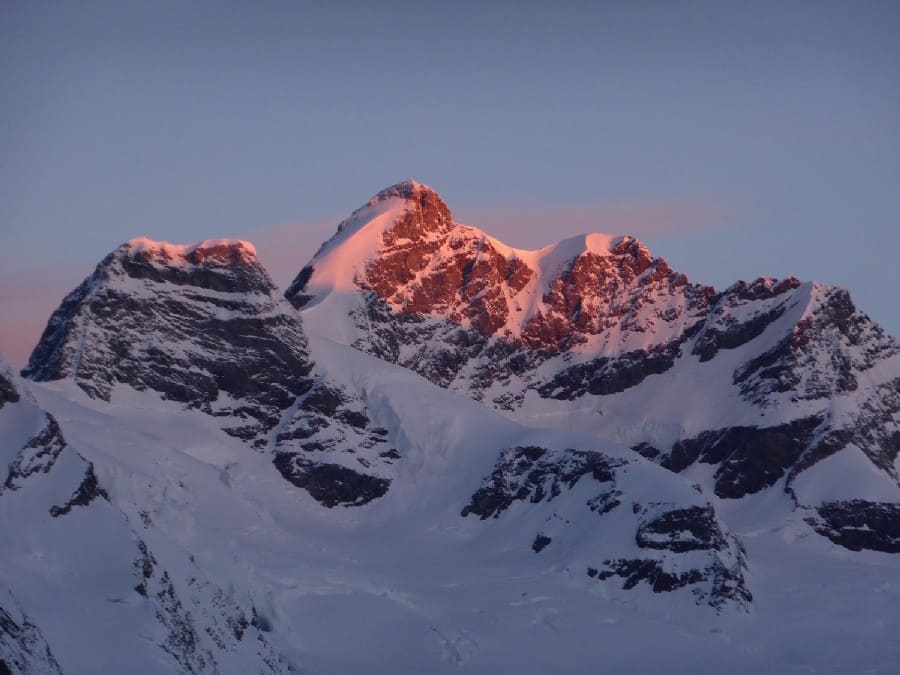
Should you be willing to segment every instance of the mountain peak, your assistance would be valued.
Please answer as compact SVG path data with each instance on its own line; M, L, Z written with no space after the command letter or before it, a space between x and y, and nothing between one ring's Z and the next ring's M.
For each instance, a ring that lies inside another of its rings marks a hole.
M338 226L337 233L324 244L284 293L296 308L316 304L334 291L371 291L394 308L406 312L450 316L467 325L475 325L487 335L502 330L519 336L525 324L541 313L557 278L566 289L574 285L589 294L595 294L596 278L605 278L608 284L628 286L654 263L649 250L635 237L594 233L577 235L534 251L515 249L491 237L478 228L454 222L448 207L431 187L409 179L382 190ZM571 292L562 290L553 297L566 305ZM660 260L658 278L672 271ZM573 306L564 308L566 314L588 314Z
M276 293L276 287L256 257L252 245L239 240L215 239L184 245L139 238L127 241L104 258L83 282L65 297L51 317L22 374L35 382L71 378L91 397L108 401L119 384L160 393L162 397L211 413L229 409L234 400L242 400L242 423L229 425L225 432L260 444L292 397L309 388L307 348L299 319Z
M211 239L189 244L174 244L169 242L152 240L146 237L137 237L125 242L117 251L126 254L131 258L167 264L187 263L192 264L213 263L223 264L255 262L257 254L254 246L249 242L236 239Z
M375 195L368 203L370 205L392 198L400 198L409 200L420 199L425 196L432 195L440 200L439 196L433 188L425 184L420 183L413 179L406 179L402 181L385 188Z
M391 229L396 230L395 237L416 239L429 234L445 234L455 225L449 208L436 191L430 186L408 179L383 189L352 215L351 220L363 214L376 210L380 212L391 204L402 203L403 216L395 219ZM346 221L339 226L339 232L346 227Z
M402 264L408 268L422 258L440 248L447 237L457 226L448 207L432 188L410 178L382 190L338 225L336 233L322 245L309 264L303 268L285 292L285 296L297 307L303 306L318 296L323 296L331 291L356 289L367 276L371 265L382 258L385 252L402 250L409 258Z
M91 284L114 285L127 284L126 279L154 282L164 281L181 286L188 285L215 291L269 294L276 288L268 274L258 260L255 247L251 243L236 239L211 239L189 244L178 244L138 237L124 243L106 257L98 266Z
M533 253L535 255L540 255L552 249L556 252L557 255L569 260L586 253L602 256L617 255L628 255L641 258L652 259L649 249L638 239L632 236L592 232L569 237Z

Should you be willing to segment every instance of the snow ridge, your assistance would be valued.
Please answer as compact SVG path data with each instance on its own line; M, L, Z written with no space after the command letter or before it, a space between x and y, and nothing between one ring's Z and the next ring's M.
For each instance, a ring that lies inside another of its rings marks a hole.
M166 260L170 263L175 260L192 261L205 258L209 253L233 253L247 259L254 259L258 253L252 243L243 240L222 238L205 240L191 244L174 244L169 242L152 240L146 237L135 237L124 244L119 248L132 256L148 255Z
M465 394L529 425L575 428L628 444L672 470L694 473L703 462L718 467L706 484L720 496L740 497L777 486L798 497L792 486L800 475L836 452L858 452L895 485L900 434L900 344L855 307L845 289L790 278L739 281L723 291L691 282L631 236L580 235L535 251L514 250L472 226L456 223L440 197L428 187L408 182L384 190L351 217L354 232L368 232L365 247L346 246L340 232L302 270L286 295L318 334L414 370L440 386ZM330 282L334 268L354 270L338 287ZM390 203L390 209L373 217L367 209ZM778 439L792 432L790 444Z

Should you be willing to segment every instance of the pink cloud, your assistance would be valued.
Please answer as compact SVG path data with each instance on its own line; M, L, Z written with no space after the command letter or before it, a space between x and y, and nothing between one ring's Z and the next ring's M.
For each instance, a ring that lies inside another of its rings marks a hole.
M300 270L313 256L321 244L333 235L342 217L330 219L286 223L256 228L243 233L241 237L253 243L257 250L259 258L277 285L285 289Z
M453 210L456 220L477 226L510 246L520 248L539 248L568 236L594 232L649 237L677 236L731 227L743 210L735 203L697 199L664 200L660 198L636 201L622 201L591 205L552 207L512 205L508 207L496 206L474 206Z
M53 263L37 264L27 269L23 263L4 256L0 261L0 356L15 369L23 367L37 342L51 314L58 306L63 297L74 288L91 272L92 266L83 268L73 265Z

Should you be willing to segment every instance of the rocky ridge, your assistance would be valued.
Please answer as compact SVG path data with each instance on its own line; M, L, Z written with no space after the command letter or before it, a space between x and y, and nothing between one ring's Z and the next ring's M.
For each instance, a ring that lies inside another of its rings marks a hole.
M716 467L710 487L721 498L740 498L780 484L802 507L819 508L791 488L797 476L833 454L856 448L896 486L900 448L900 344L855 307L846 290L792 278L739 281L723 291L691 282L634 238L584 234L534 252L512 249L474 227L455 223L448 207L433 189L410 180L382 191L354 213L300 272L285 297L324 327L327 336L417 372L438 385L466 394L528 424L574 426L624 443L673 471L684 471L699 463Z
M24 373L36 381L71 379L90 397L102 401L115 400L117 386L155 393L164 401L206 414L218 422L223 431L269 457L281 476L326 508L359 507L384 498L403 468L409 441L402 451L393 442L406 438L407 430L388 417L371 413L365 391L334 380L312 362L300 314L278 295L249 243L225 240L182 246L140 239L126 243L101 262L94 274L65 299L53 316ZM554 477L547 487L549 500L573 488L586 473L609 488L590 498L589 513L606 513L616 507L623 492L615 487L612 470L623 463L593 451L570 448L561 455L549 454L527 477L540 494L545 473ZM96 498L109 498L90 467L81 485L65 501L53 507L51 515L58 518ZM701 561L688 582L669 584L663 591L711 583L712 562ZM742 606L749 599L714 588L697 594L717 607L728 601ZM165 579L157 579L156 595L165 599L167 617L183 604L173 600ZM646 551L659 575L674 563L664 556L680 552ZM639 522L622 525L629 557ZM175 616L165 620L179 634L178 643L192 643L181 628L183 621ZM146 552L140 570L156 569L150 552ZM684 483L663 473L662 483ZM138 587L147 595L150 577ZM197 654L190 658L210 661L210 655ZM500 453L499 466L506 460L499 447L492 450ZM423 207L426 213L435 206L427 203ZM536 494L531 503L544 501Z
M718 609L728 606L747 607L753 598L745 579L746 555L737 537L725 534L712 506L698 493L680 503L652 500L634 501L634 491L625 485L629 471L641 471L634 463L610 457L601 452L568 448L558 452L539 446L518 446L503 451L492 472L462 511L462 516L477 515L483 520L500 519L505 511L517 504L550 504L565 492L572 491L579 482L591 483L592 488L583 504L597 519L597 537L608 538L607 521L617 521L610 529L618 527L630 532L636 545L619 557L606 557L585 568L587 577L601 581L619 578L624 591L645 583L655 593L672 592L688 586L698 604L706 604ZM543 529L536 534L532 548L537 554L552 546L554 540L563 536L571 520L553 511Z
M336 450L379 447L384 442L377 429L370 432L363 405L347 406L351 397L316 379L300 317L279 294L251 244L237 240L213 240L191 245L177 245L140 238L127 242L101 261L92 275L64 299L51 318L22 375L38 382L71 378L92 398L109 401L117 385L157 392L162 398L216 417L225 432L243 440L259 451L272 453L275 464L290 482L309 491L316 499L329 505L363 503L383 495L391 481L364 470L386 463L374 450L350 467L322 459ZM331 475L339 473L359 488L348 488L335 495L302 476Z
M846 291L791 279L739 282L722 292L688 282L633 238L586 234L536 252L518 251L456 222L434 190L408 181L381 192L345 221L281 298L247 242L220 240L185 246L135 239L111 253L54 314L24 374L41 383L68 379L82 391L75 397L64 383L33 385L51 404L43 411L11 374L0 377L0 425L4 432L0 509L6 523L21 523L28 537L12 537L0 568L0 666L45 673L80 660L40 594L49 582L60 596L135 627L143 642L129 646L144 662L183 672L295 672L298 650L290 618L332 593L342 598L355 583L367 602L376 597L419 616L416 592L397 591L424 567L428 586L467 592L458 575L470 557L479 578L489 569L508 570L516 607L537 607L529 622L557 630L542 586L603 607L606 597L658 611L753 614L753 542L776 531L769 546L793 546L804 557L841 545L844 563L858 569L890 569L900 541L898 344L854 307ZM467 632L430 625L454 669L480 648ZM723 500L754 500L744 512L770 507L775 489L794 511L743 522ZM539 429L522 427L359 351L407 368ZM188 432L158 433L132 415L139 410L165 425L183 416ZM77 627L86 644L96 644L105 619ZM103 592L78 586L92 569L103 571ZM47 561L65 560L74 577L56 577ZM413 560L385 589L380 577ZM449 540L459 554L443 565ZM430 558L420 549L438 543Z

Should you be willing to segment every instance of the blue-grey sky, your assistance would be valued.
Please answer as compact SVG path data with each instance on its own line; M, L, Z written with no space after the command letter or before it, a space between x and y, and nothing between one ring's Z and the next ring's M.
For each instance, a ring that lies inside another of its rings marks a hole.
M738 278L793 275L848 286L858 304L895 335L900 334L900 272L900 6L899 2L227 2L53 2L6 0L0 4L0 232L0 354L20 366L58 301L113 247L136 235L181 242L229 235L255 240L278 281L284 283L342 218L381 188L409 176L436 187L461 221L477 224L514 246L533 247L591 229L635 234L693 280L723 286Z

